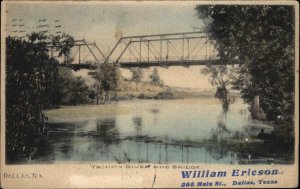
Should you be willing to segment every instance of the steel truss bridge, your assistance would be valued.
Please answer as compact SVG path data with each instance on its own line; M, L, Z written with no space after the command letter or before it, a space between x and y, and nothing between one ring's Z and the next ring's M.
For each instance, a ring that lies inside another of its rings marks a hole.
M141 67L145 68L155 66L165 67L172 66L179 66L204 65L209 64L216 65L220 65L224 64L217 55L214 41L209 40L205 32L187 32L183 33L176 33L152 35L133 36L121 37L106 57L96 43L89 43L84 40L75 40L75 44L72 50L71 56L73 61L69 66L75 69L79 69L83 68L90 69L96 68L97 64L108 63L118 63L122 68ZM238 64L237 60L233 60L225 64ZM91 55L92 60L87 61L86 58ZM81 50L85 47L86 56ZM51 54L53 57L53 51L54 47L51 47ZM65 65L63 61L61 65Z
M47 45L48 49L50 49L50 56L53 57L57 58L59 61L61 66L65 66L70 67L73 69L94 69L96 65L104 61L105 57L104 53L100 50L99 46L94 42L93 43L89 42L88 42L84 39L81 40L76 40L75 39L73 48L71 50L71 59L70 63L67 63L66 57L59 57L57 52L56 47L51 44Z

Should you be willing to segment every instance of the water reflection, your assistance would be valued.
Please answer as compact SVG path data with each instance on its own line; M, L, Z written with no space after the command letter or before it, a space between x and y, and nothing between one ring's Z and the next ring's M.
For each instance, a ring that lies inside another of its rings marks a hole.
M107 145L114 143L118 143L119 141L119 132L116 127L116 119L114 118L108 118L110 119L98 120L97 123L96 128L97 134L92 136L101 141L103 141L104 144Z
M136 132L137 135L141 135L142 129L142 117L134 117L132 118L133 122Z
M116 115L114 114L109 117L100 119L92 119L85 121L52 123L50 124L48 136L42 141L37 151L30 162L23 160L26 163L52 163L60 161L92 161L126 163L131 162L176 163L217 163L234 164L284 162L291 162L287 155L275 149L271 146L258 141L249 143L246 139L252 136L256 136L264 128L264 133L268 133L270 128L267 124L253 121L248 119L248 113L241 113L241 108L246 109L240 104L232 105L229 110L224 112L220 104L200 103L181 103L170 101L148 101L137 101L135 102L120 102L119 105L127 106L133 109L132 113L127 115Z
M135 135L138 139L142 138L142 117L138 116L139 117L134 117L132 118L133 124L135 131ZM139 160L140 163L141 161L141 159L143 152L144 143L140 141L136 141L137 146L136 149L137 150L136 155ZM126 153L127 162L128 160L130 163L130 158L129 158Z
M158 115L160 112L159 106L156 104L151 108L150 107L149 112L153 114L153 124L157 124L158 119Z

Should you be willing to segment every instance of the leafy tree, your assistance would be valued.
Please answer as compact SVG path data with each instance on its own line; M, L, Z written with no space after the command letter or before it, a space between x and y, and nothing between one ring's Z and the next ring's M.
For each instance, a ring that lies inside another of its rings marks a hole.
M133 81L137 83L141 82L143 77L143 72L141 68L131 68L130 70L132 73L131 81Z
M61 34L63 35L51 36L52 40L52 44L55 48L55 50L59 52L59 57L64 56L65 60L63 61L67 64L70 64L72 60L71 61L70 55L71 47L73 47L75 43L73 38L66 34Z
M118 84L120 76L119 66L117 64L109 63L104 63L99 65L96 71L95 77L96 81L94 88L96 92L97 103L97 105L99 101L99 97L102 96L103 97L102 100L103 103L110 100L110 92L115 92L116 95L116 93Z
M23 40L21 39L9 37L6 38L6 151L7 157L13 157L18 154L30 158L32 152L36 150L40 137L46 133L47 127L46 119L42 113L43 109L52 107L58 104L58 94L56 89L58 81L58 61L49 57L47 45L50 38L40 33L33 33Z
M163 83L159 76L158 71L158 69L156 68L154 68L153 72L150 76L151 82L155 85L162 85Z
M229 95L232 88L231 84L235 78L234 76L235 74L234 69L236 69L232 66L220 65L206 65L206 67L201 70L201 73L210 75L211 77L210 81L212 85L217 87L216 94L215 92L215 97L221 100L222 102L224 112L225 111L227 111L232 100Z
M90 94L90 90L88 86L86 84L83 78L73 76L72 71L70 68L64 67L60 67L58 73L58 83L57 87L58 99L60 100L59 104L69 105L73 105L87 103L90 101L89 94Z
M250 104L255 96L260 96L260 105L266 113L269 120L275 120L279 117L283 117L283 119L288 119L292 116L294 109L294 34L295 28L294 11L293 6L273 5L257 5L253 6L249 5L198 5L195 9L199 18L204 20L206 30L210 39L216 42L215 46L222 61L226 64L235 58L242 64L237 68L238 74L236 80L232 83L235 88L240 90L243 98Z

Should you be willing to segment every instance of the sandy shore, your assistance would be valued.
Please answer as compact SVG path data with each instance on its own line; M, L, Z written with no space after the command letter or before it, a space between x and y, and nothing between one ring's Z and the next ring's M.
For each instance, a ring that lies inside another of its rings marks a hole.
M50 122L59 122L66 121L70 122L74 121L94 119L101 118L111 117L117 115L122 115L129 114L132 110L128 107L126 107L116 106L112 104L105 104L103 105L89 105L69 106L65 106L58 109L53 109L44 111L44 113L48 118Z

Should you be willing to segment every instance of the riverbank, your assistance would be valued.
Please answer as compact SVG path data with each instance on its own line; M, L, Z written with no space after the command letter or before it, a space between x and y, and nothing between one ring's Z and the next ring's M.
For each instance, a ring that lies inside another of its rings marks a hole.
M115 99L116 100L142 99L192 99L215 98L215 89L211 88L212 89L191 88L183 87L173 87L165 85L155 85L150 82L140 82L138 83L131 81L122 80L117 90L117 95ZM236 99L239 95L238 91L232 91L230 94L232 100Z
M84 121L94 119L100 119L107 118L119 115L122 115L129 114L131 110L130 108L122 106L116 106L113 104L103 104L99 105L87 105L67 106L63 106L59 108L55 109L51 109L43 111L44 115L47 117L49 122L67 122Z
M116 100L120 100L139 99L176 99L183 98L180 96L175 94L170 87L163 85L156 85L150 82L138 82L123 80L121 80L117 89L117 93Z

